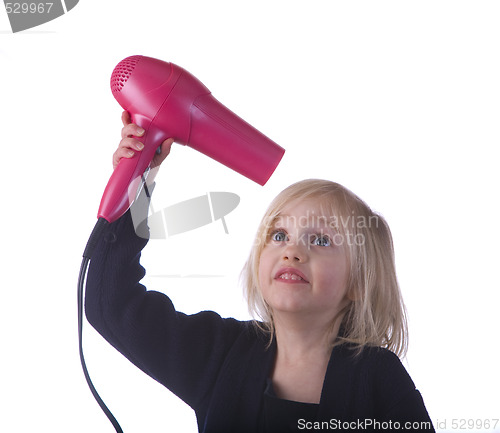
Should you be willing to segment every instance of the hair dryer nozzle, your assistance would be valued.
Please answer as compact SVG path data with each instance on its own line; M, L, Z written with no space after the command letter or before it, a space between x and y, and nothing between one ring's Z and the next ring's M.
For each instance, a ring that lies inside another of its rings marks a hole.
M209 94L201 96L194 101L191 111L191 131L188 145L261 185L266 183L283 157L284 149L235 114Z
M196 78L188 72L176 65L153 58L142 56L131 56L121 61L115 68L111 77L111 89L114 96L123 108L131 114L132 121L147 131L140 139L145 148L131 159L122 159L110 178L102 199L98 215L111 223L125 212L133 201L129 196L130 185L134 185L150 164L156 149L166 138L173 138L178 143L189 146L205 154L263 186L277 167L285 150L232 112L213 97L208 89Z

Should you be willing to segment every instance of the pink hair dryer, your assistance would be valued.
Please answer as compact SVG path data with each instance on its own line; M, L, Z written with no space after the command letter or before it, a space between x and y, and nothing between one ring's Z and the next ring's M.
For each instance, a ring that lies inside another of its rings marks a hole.
M115 68L111 77L111 88L114 96L122 107L130 113L133 122L145 129L145 133L140 139L145 146L143 150L130 159L123 158L114 171L106 187L100 205L98 216L110 222L116 220L130 207L143 174L150 164L159 145L167 138L173 138L178 143L189 146L218 161L261 185L265 184L279 163L284 153L284 149L268 138L216 100L201 82L185 70L174 64L143 56L131 56L121 61Z

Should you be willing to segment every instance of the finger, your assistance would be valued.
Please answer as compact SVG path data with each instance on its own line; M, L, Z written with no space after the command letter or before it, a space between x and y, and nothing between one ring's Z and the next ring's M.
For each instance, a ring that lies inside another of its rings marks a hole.
M133 150L140 151L144 148L144 144L142 142L135 138L130 137L126 137L121 140L118 146L118 148L124 148Z
M144 146L143 143L136 139L132 138L125 138L120 141L118 148L113 155L113 169L118 165L120 159L124 157L127 158L131 158L137 153L143 150Z
M131 119L130 115L128 111L123 111L121 117L123 125L125 126L131 123Z
M134 157L136 153L135 151L129 148L119 148L113 155L113 168L116 168L119 162L122 158L126 158L128 159Z
M174 142L174 138L167 138L161 145L161 154L166 156L170 153L171 147Z
M152 162L152 166L155 167L160 165L170 153L172 144L173 144L174 140L173 138L168 138L170 139L167 139L161 144L160 149L160 154L156 154Z
M139 137L143 136L145 132L145 130L137 125L132 123L126 125L122 128L121 133L122 138L130 137L134 136Z
M131 147L119 147L113 154L113 168L117 168L116 167L122 158L126 158L128 159L133 158L136 154L140 152L141 151Z

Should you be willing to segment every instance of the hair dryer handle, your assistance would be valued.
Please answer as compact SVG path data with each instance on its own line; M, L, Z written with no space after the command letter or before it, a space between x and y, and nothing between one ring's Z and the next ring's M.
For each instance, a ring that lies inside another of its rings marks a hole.
M158 147L168 137L165 132L156 127L152 121L144 116L131 114L131 121L146 130L145 134L141 137L135 137L145 145L141 152L137 152L132 158L122 158L113 172L108 182L100 203L98 214L98 218L103 218L111 223L125 213L135 199L136 192L141 181L142 176L150 164Z

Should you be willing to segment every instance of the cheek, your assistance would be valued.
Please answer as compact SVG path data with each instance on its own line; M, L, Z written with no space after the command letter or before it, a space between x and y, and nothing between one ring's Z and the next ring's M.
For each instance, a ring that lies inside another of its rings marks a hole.
M268 293L273 282L273 273L275 270L276 260L276 256L274 248L264 248L261 253L259 261L258 272L258 279L260 290L264 296Z
M344 297L347 291L348 271L347 263L341 260L333 264L330 262L323 265L324 272L321 273L321 277L319 278L321 286L333 296L336 297Z
M266 250L264 249L261 254L259 261L258 270L258 278L261 289L265 284L266 283L270 273L270 261L267 254L266 255Z

